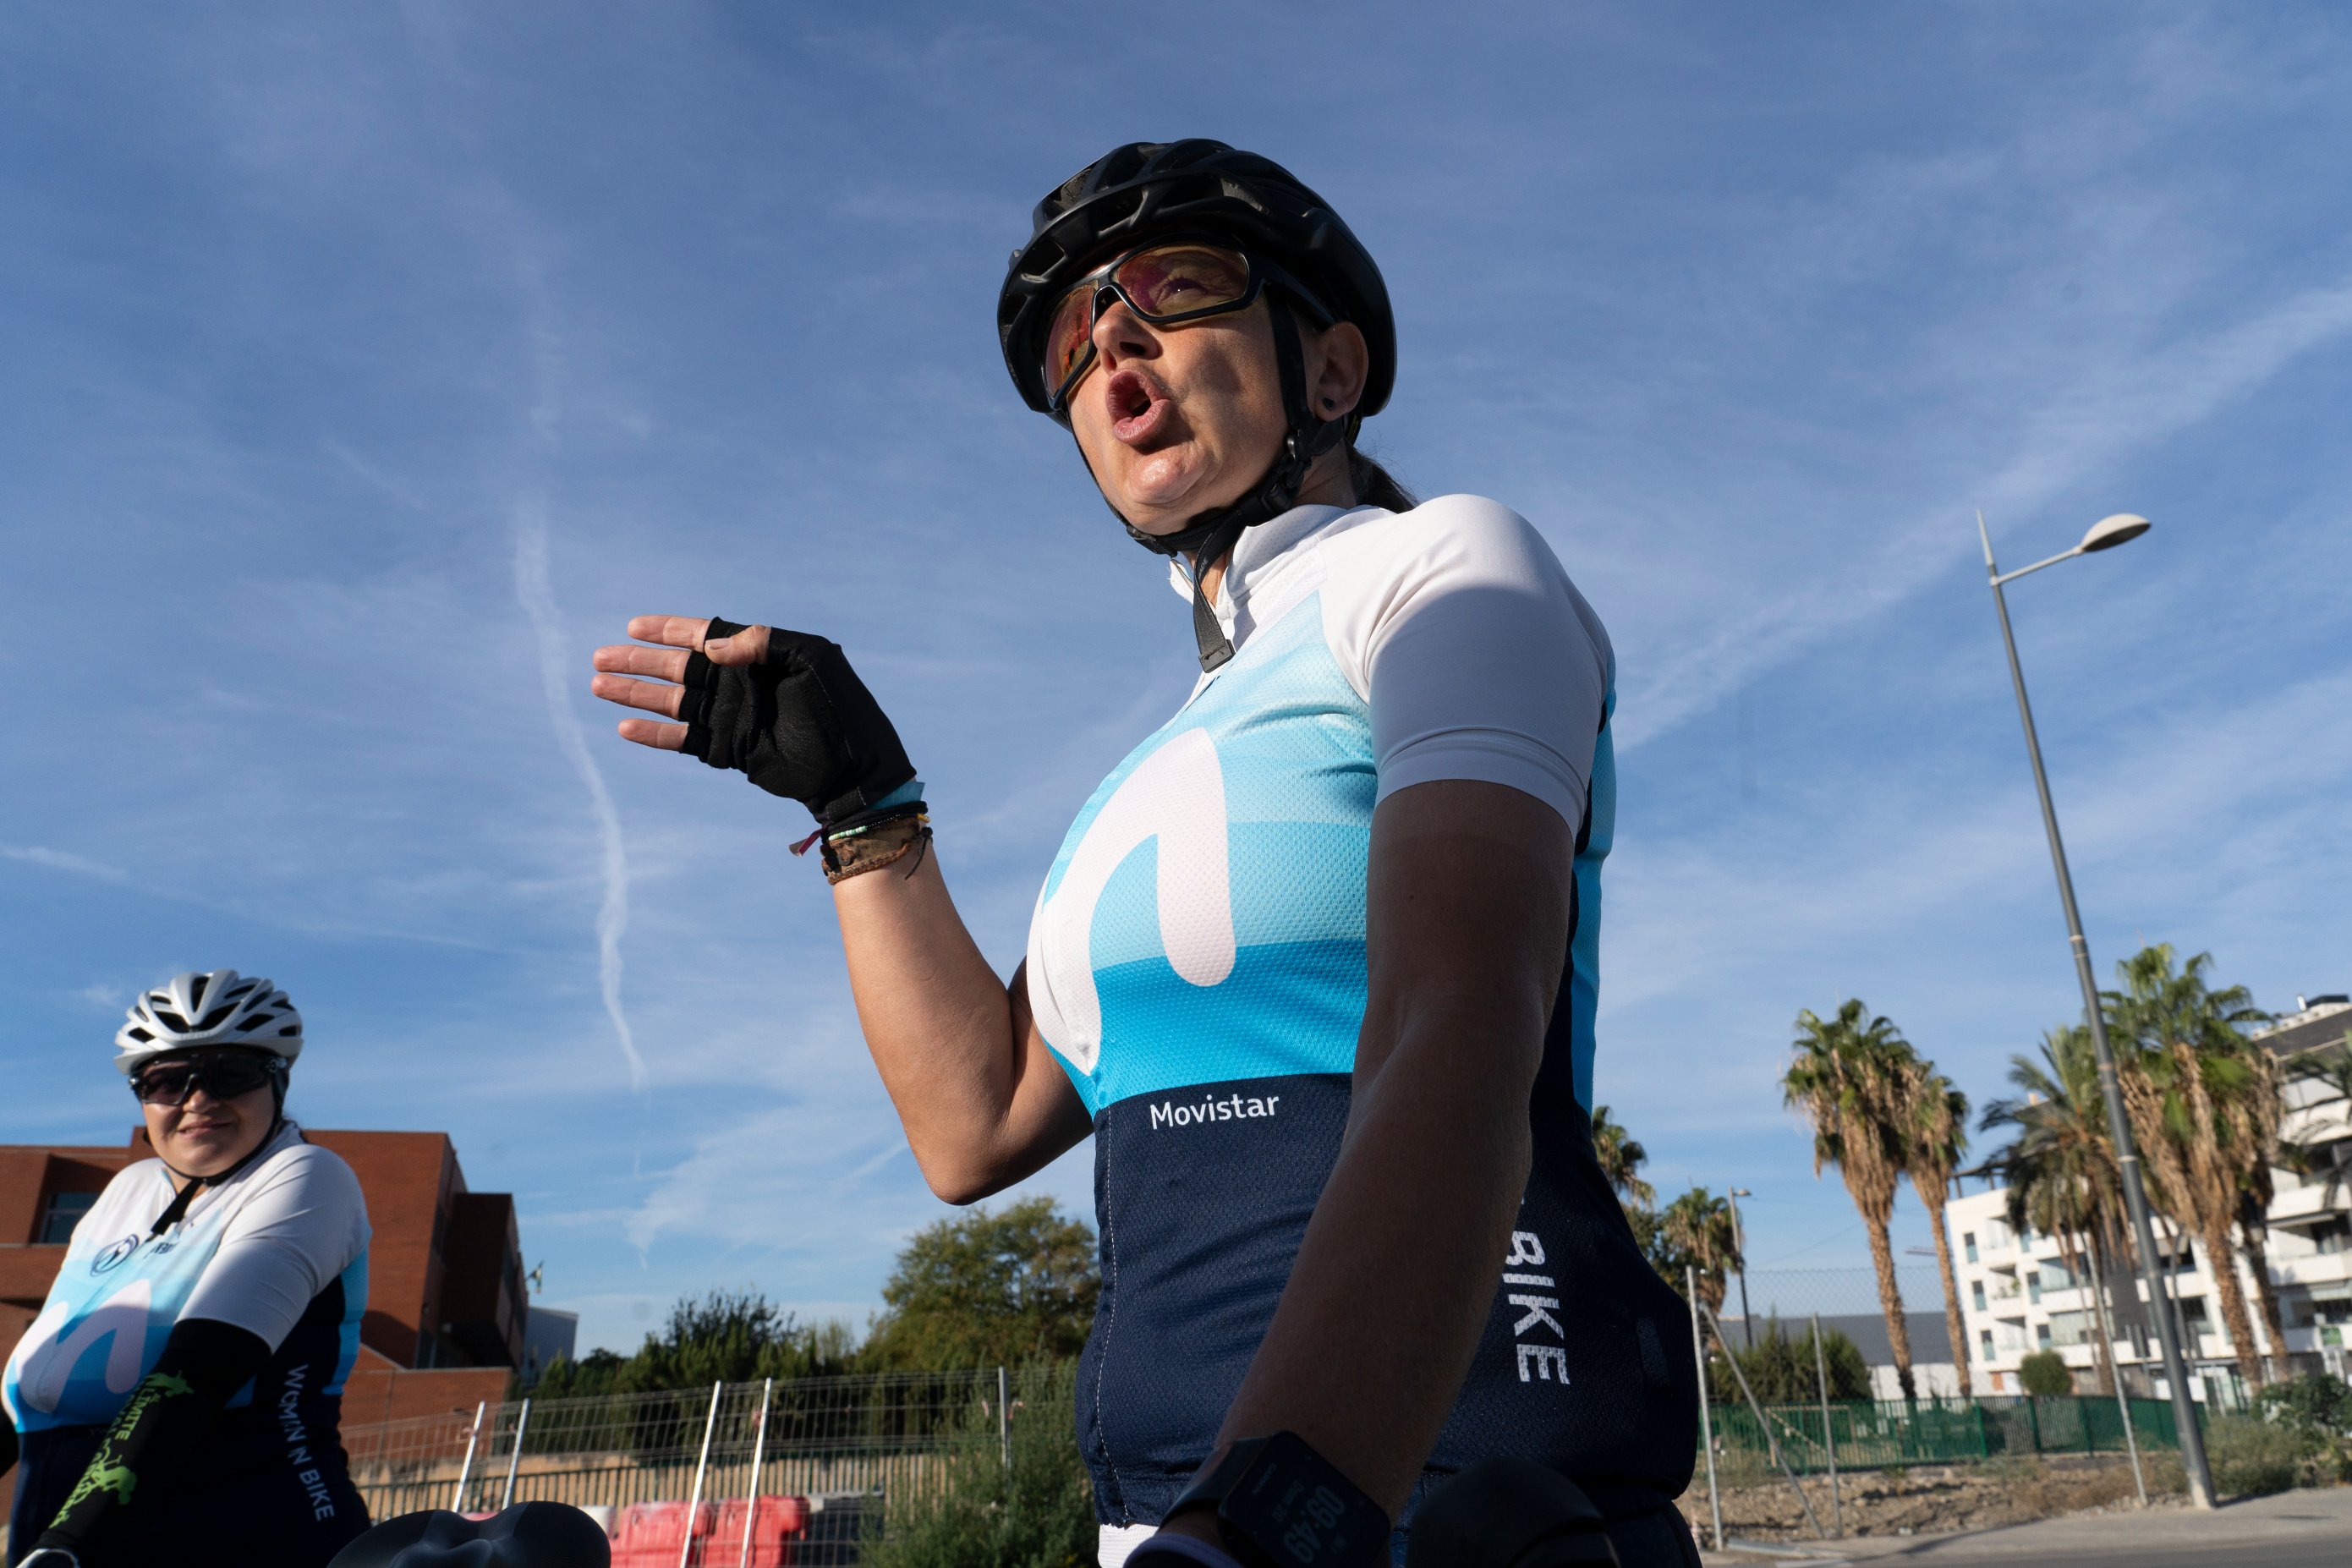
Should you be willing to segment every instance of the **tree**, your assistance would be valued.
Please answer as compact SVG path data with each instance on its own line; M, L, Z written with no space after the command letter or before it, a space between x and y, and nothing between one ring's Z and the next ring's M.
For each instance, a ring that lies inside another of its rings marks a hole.
M865 1365L879 1370L940 1370L1074 1358L1083 1347L1100 1291L1094 1236L1088 1225L1061 1213L1050 1198L1039 1195L992 1212L981 1208L926 1228L908 1241L882 1292L887 1310L876 1321L862 1358Z
M2015 1128L2015 1136L1987 1160L2005 1178L2007 1216L2012 1228L2035 1230L2056 1239L2068 1269L2078 1277L2087 1271L2103 1297L2109 1279L2121 1279L2132 1254L2120 1176L2089 1030L2077 1024L2046 1031L2037 1060L2013 1055L2007 1079L2022 1095L1988 1104L1979 1129ZM2113 1394L2116 1371L2105 1310L2096 1314L2097 1393ZM2116 1300L2115 1310L2139 1316L2137 1295L2127 1289Z
M2251 1389L2264 1382L2251 1318L2234 1264L2239 1252L2231 1238L2253 1166L2275 1153L2275 1123L2265 1137L2260 1100L2276 1091L2267 1052L2247 1041L2238 1026L2264 1018L2241 985L2214 990L2208 984L2210 954L2198 954L2176 969L2174 949L2160 942L2145 948L2116 965L2121 990L2101 994L2112 1036L2124 1043L2116 1054L2119 1082L2144 1163L2168 1213L2204 1244L2241 1374Z
M1594 1106L1591 1119L1595 1155L1602 1174L1621 1198L1629 1199L1633 1206L1648 1208L1655 1203L1655 1188L1638 1175L1639 1168L1648 1161L1645 1148L1612 1120L1608 1105Z
M1918 1058L1895 1026L1885 1016L1870 1016L1859 999L1847 999L1827 1021L1807 1009L1797 1018L1791 1061L1782 1079L1785 1103L1804 1112L1813 1127L1816 1178L1825 1164L1834 1164L1868 1231L1881 1301L1904 1399L1916 1398L1906 1325L1896 1278L1889 1229L1891 1212L1908 1148L1902 1131L1905 1088Z
M1901 1131L1905 1170L1930 1220L1945 1304L1948 1335L1951 1343L1960 1396L1972 1394L1969 1357L1945 1212L1952 1178L1967 1143L1968 1099L1929 1062L1920 1059L1900 1080Z
M673 1305L664 1329L648 1333L636 1353L626 1359L609 1350L595 1350L578 1361L560 1356L546 1368L531 1393L538 1400L610 1394L646 1394L684 1389L706 1389L714 1383L835 1375L850 1370L856 1355L852 1330L837 1321L805 1325L754 1291L714 1290L700 1298L682 1298Z
M1719 1314L1726 1292L1727 1269L1744 1267L1727 1200L1713 1195L1705 1187L1695 1187L1673 1201L1663 1213L1661 1230L1665 1240L1695 1271L1701 1301L1709 1311ZM1679 1291L1684 1282L1678 1275L1673 1280Z
M1801 1337L1793 1337L1777 1317L1769 1319L1753 1347L1732 1349L1740 1370L1759 1403L1766 1405L1814 1405L1821 1396L1821 1374L1827 1373L1828 1397L1835 1401L1872 1398L1871 1372L1860 1350L1849 1337L1833 1329L1823 1331L1818 1366L1810 1323ZM1741 1400L1737 1383L1724 1364L1720 1345L1710 1357L1709 1378L1713 1402L1729 1405Z
M2020 1364L2020 1379L2027 1394L2035 1397L2053 1397L2070 1394L2074 1392L2073 1375L2059 1352L2053 1350L2032 1352L2022 1358Z
M1655 1209L1638 1207L1626 1211L1626 1218L1644 1258L1678 1295L1686 1295L1685 1267L1696 1272L1696 1259L1675 1241L1667 1226L1665 1216Z
M754 1291L712 1290L701 1299L683 1298L674 1305L664 1331L649 1334L637 1353L620 1371L615 1386L625 1393L706 1387L713 1384L833 1375L848 1371L855 1355L849 1327L837 1321L805 1326Z

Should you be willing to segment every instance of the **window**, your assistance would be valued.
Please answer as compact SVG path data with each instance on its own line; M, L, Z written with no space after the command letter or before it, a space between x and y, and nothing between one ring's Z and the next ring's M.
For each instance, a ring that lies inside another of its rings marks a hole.
M2029 1299L2032 1303L2040 1303L2042 1289L2042 1279L2041 1274L2037 1271L2026 1274L2026 1282Z
M1990 1362L1994 1356L1994 1336L1990 1329L1980 1331L1981 1353L1984 1359Z
M99 1194L93 1192L72 1192L53 1194L45 1209L37 1239L40 1245L61 1245L69 1241L76 1226L81 1218L93 1205Z
M1988 1310L1988 1300L1985 1287L1982 1280L1972 1282L1973 1305L1979 1313Z
M2088 1311L2066 1311L2053 1313L2045 1343L2054 1342L2057 1346L2074 1346L2093 1343L2095 1332Z
M1979 1262L1979 1253L1977 1238L1975 1233L1965 1233L1962 1237L1964 1253L1967 1262L1973 1264Z
M2050 1323L2044 1322L2036 1326L2036 1342L2041 1349L2046 1350L2052 1348L2053 1337Z

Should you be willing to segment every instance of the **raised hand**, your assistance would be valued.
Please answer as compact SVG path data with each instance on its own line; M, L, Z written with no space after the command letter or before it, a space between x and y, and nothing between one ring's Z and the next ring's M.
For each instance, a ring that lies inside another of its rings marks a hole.
M608 701L664 715L670 722L628 718L617 725L623 738L652 748L684 752L715 767L736 769L769 793L799 800L828 828L870 811L915 778L895 729L836 645L813 635L709 618L649 616L631 619L627 632L642 645L613 645L596 649L592 692Z
M747 666L763 658L770 627L756 626L705 642L714 623L711 618L667 616L637 616L627 623L626 633L635 643L601 647L593 654L592 694L621 705L678 719L688 693L683 683L693 651L698 650L716 666ZM689 729L686 723L625 718L616 727L623 739L661 750L679 751Z

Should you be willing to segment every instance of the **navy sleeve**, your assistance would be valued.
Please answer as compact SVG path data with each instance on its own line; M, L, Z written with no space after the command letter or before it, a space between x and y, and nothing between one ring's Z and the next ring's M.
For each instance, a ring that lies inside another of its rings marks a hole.
M197 1450L226 1401L262 1369L272 1351L267 1342L250 1331L212 1320L184 1319L174 1326L154 1367L131 1395L52 1522L36 1542L36 1547L61 1547L86 1558L94 1554L125 1512L142 1505L142 1482L170 1473Z

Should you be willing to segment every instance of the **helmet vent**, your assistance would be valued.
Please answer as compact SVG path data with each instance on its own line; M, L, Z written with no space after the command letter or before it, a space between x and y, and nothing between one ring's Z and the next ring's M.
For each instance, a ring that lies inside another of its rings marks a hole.
M152 1042L154 1037L151 1032L142 1027L137 1026L132 1026L126 1032L133 1038L142 1042Z
M299 1037L301 1031L299 1023L281 1027L278 1032L280 1037Z
M195 1032L205 1032L218 1027L235 1010L234 1003L218 1007L205 1015L197 1026Z
M155 1019L175 1033L193 1033L185 1018L178 1013L166 1008L159 1007L154 1010Z

